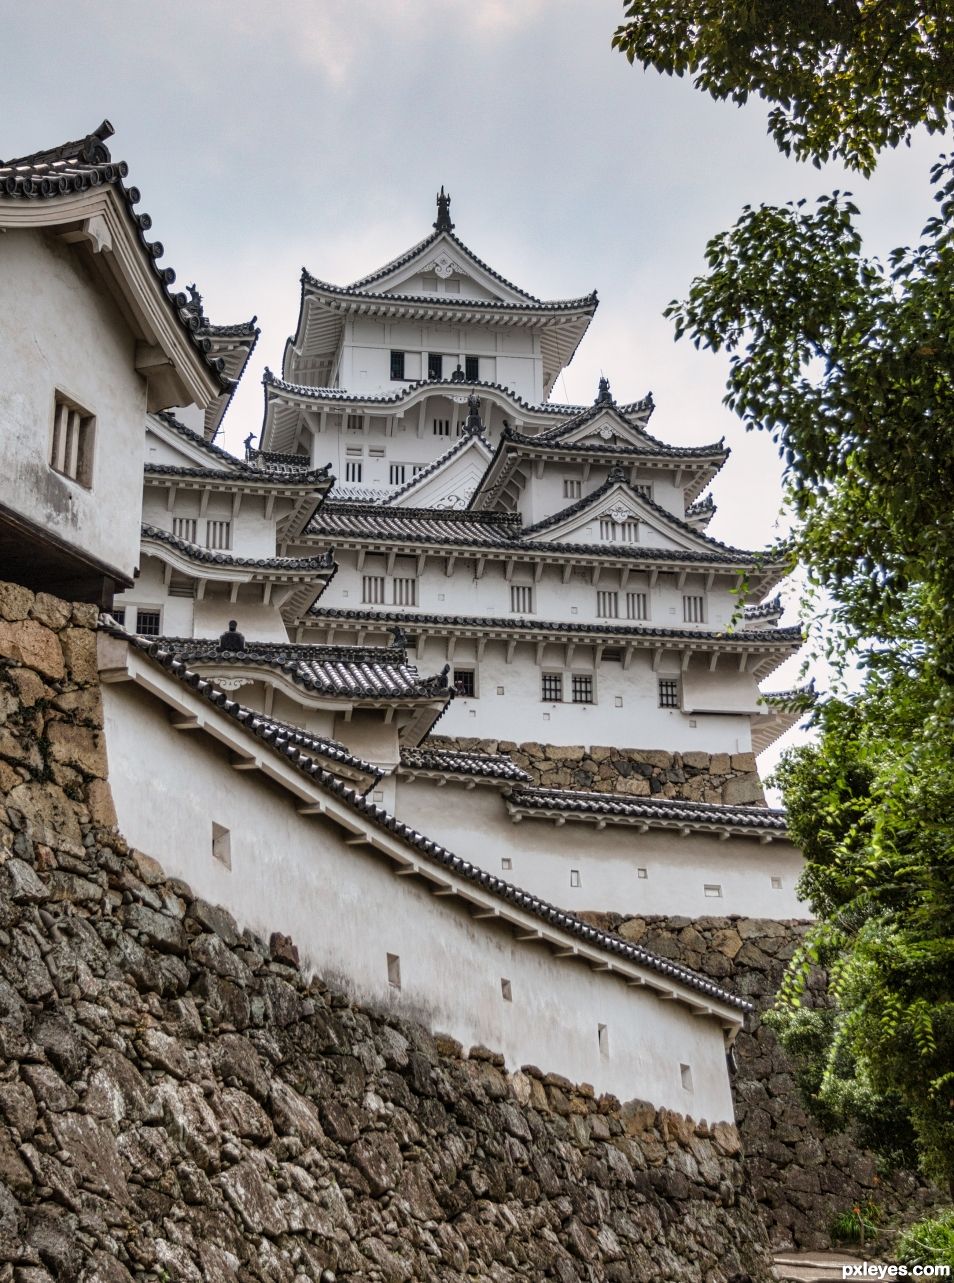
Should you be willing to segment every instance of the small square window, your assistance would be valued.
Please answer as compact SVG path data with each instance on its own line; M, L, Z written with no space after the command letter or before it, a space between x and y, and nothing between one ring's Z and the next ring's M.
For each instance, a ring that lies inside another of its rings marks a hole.
M394 485L404 485L406 474L406 465L402 464L391 464L389 467L389 484Z
M458 697L473 698L476 694L476 672L472 669L462 669L454 668L453 673L453 684Z
M637 879L646 879L648 876L648 872L646 868L642 867L637 867Z
M232 866L231 857L230 830L214 822L212 826L212 857L230 870Z
M398 606L408 606L413 607L417 605L417 580L412 577L395 577L393 581L393 605Z
M503 696L505 693L505 687L499 684L496 688L496 694L499 696Z
M562 702L563 677L561 673L544 673L542 677L542 699L546 702Z
M578 479L564 478L563 483L563 497L569 499L579 499L581 496L581 491L582 481Z
M404 380L405 376L405 353L402 351L391 351L390 356L390 378L393 380Z
M512 1002L512 990L511 981L505 978L501 978L501 989L503 1001Z
M598 1024L598 1044L601 1057L605 1058L609 1058L608 1027L604 1024Z
M442 355L429 353L427 358L428 374L428 379L437 380L442 379L443 365L443 359Z
M616 696L614 699L614 706L618 708L623 708L623 696Z
M782 878L774 876L771 879L771 885L772 889L778 890L782 889Z
M722 887L718 884L704 884L704 895L708 898L722 898Z
M361 483L363 474L363 466L361 461L346 461L345 468L345 480L348 482L354 482Z
M362 580L362 604L384 604L385 580L383 575L363 575Z
M401 989L401 973L400 956L389 953L387 955L387 972L389 985L397 989Z
M508 871L512 870L512 857L501 857L501 867L503 871Z
M476 356L465 356L465 377L467 381L473 382L479 380L479 358Z
M439 436L449 437L450 433L450 420L445 418L435 418L433 421L433 434Z
M57 472L88 488L92 485L93 452L95 421L94 416L58 391L54 399L54 416L49 458L50 466Z
M510 605L511 613L518 614L534 613L533 598L534 591L532 585L522 585L512 584L510 588Z
M691 623L700 623L705 621L705 598L701 595L683 595L683 608L684 622Z
M211 550L231 550L231 520L207 520L206 525L206 547Z
M570 869L570 887L577 888L581 887L581 880L580 871L577 869Z
M174 517L172 533L175 537L191 543L196 543L197 539L197 518Z
M346 426L348 431L359 432L363 431L363 420L364 416L361 414L347 414Z

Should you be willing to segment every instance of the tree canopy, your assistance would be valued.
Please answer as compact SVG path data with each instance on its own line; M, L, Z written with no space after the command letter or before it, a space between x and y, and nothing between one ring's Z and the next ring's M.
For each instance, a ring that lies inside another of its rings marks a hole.
M947 0L630 0L613 42L630 60L667 74L692 76L695 86L717 98L743 103L755 93L770 103L769 131L784 153L819 162L835 157L866 173L874 168L879 150L908 140L919 124L934 132L944 129L950 120L954 93L954 12Z

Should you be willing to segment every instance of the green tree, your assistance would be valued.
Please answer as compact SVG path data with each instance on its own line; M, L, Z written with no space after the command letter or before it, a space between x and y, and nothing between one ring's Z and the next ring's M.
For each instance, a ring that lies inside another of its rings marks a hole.
M822 701L815 716L818 742L791 755L779 771L793 836L806 855L802 887L819 920L787 976L776 1019L783 1041L801 1060L804 1080L819 1112L833 1121L852 1119L881 1150L896 1158L908 1128L929 1172L954 1185L954 707L954 250L954 160L944 157L932 172L939 207L916 247L894 251L886 265L865 255L852 199L838 192L808 206L746 208L734 228L708 243L707 271L669 311L678 335L730 356L727 402L750 428L769 429L782 451L798 550L818 599L831 601L820 637L837 671L857 662L865 675L861 694ZM804 1000L805 969L814 960L829 968L834 1008L815 1012Z
M835 157L864 172L873 170L879 150L908 140L915 127L923 125L933 132L944 129L950 120L954 90L954 11L947 0L632 0L625 8L626 21L616 31L613 42L630 60L664 73L691 76L695 85L715 97L743 103L754 93L771 103L768 129L784 153L820 161Z

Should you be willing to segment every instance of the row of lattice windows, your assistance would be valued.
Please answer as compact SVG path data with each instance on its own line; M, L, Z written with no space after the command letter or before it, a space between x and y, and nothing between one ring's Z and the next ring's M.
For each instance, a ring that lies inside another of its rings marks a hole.
M427 380L442 380L454 374L459 361L459 357L438 353L426 353ZM390 355L390 378L394 381L406 381L407 354L403 351L391 350ZM480 380L480 357L468 355L463 358L462 369L465 381L474 382Z
M395 576L391 581L391 604L397 606L417 606L417 581L412 577ZM363 575L362 580L362 603L368 605L385 605L388 582L384 575Z
M204 522L203 530L205 547L215 550L230 550L232 545L231 520L209 519ZM174 517L172 534L177 538L194 544L198 542L199 526L199 519L187 517Z

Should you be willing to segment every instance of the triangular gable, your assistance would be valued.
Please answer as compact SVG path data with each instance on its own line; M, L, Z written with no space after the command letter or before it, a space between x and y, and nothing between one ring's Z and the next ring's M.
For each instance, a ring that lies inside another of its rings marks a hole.
M594 444L606 446L631 446L635 448L651 450L659 445L649 434L641 430L641 425L623 416L614 404L593 407L576 419L540 434L540 440L559 442L563 444Z
M607 483L588 496L543 522L525 529L524 538L537 542L585 544L626 548L636 547L709 553L716 549L722 552L732 551L715 541L696 534L626 483L613 481ZM609 522L613 523L612 530L603 526ZM636 523L635 531L630 523Z
M174 425L162 416L154 415L147 418L145 452L145 465L169 465L183 467L215 468L225 473L241 470L241 463L221 449L206 442L196 433L180 423Z
M427 508L465 508L470 498L486 471L490 458L490 450L486 441L478 434L462 439L415 478L390 497L388 507Z
M452 233L443 231L436 233L374 273L352 284L351 289L368 289L375 293L413 294L434 293L446 294L446 281L459 281L461 296L510 303L540 302L536 298L501 277L484 263Z

